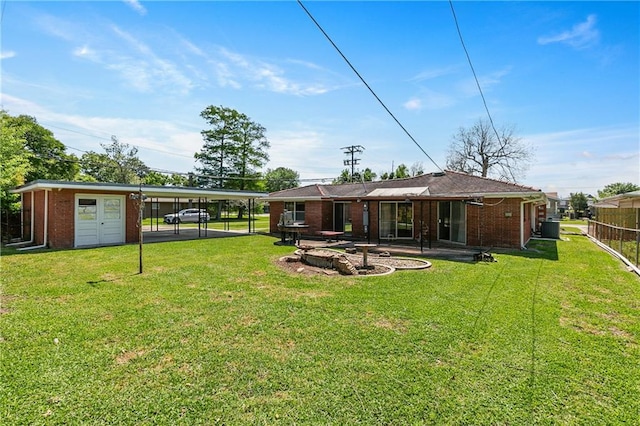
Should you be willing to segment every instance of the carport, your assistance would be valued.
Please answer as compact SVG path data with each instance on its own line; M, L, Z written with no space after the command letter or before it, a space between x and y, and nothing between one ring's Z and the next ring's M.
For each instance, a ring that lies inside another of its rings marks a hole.
M21 195L21 239L12 244L30 248L64 248L112 245L139 242L142 234L138 224L145 205L155 203L158 207L165 201L175 209L187 204L195 208L206 208L215 202L222 206L232 201L244 201L247 214L247 233L253 233L255 199L264 197L266 193L239 190L117 184L38 180L17 188L13 192ZM185 231L194 238L209 237L211 232L206 223L198 225L197 232L181 227L179 223L167 230L176 236ZM152 223L149 232L168 232L161 224L160 209L154 217L151 213Z
M246 233L254 233L254 220L255 200L268 194L261 192L254 192L219 189L211 189L167 187L144 187L140 189L144 197L143 218L151 218L151 225L142 229L147 234L151 232L165 232L170 231L177 235L186 232L193 234L193 226L184 226L179 222L168 224L164 223L164 215L168 213L175 214L184 209L208 210L215 205L219 220L230 219L230 202L245 201L244 209L247 213L247 224ZM197 222L197 237L208 237L210 233L216 231L210 230L207 222ZM228 222L223 220L224 231L229 231ZM131 196L136 198L135 193Z

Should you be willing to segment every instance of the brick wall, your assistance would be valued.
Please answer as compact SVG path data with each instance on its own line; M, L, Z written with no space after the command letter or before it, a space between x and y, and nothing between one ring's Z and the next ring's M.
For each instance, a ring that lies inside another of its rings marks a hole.
M332 229L330 228L324 228L331 219L331 216L328 216L332 202L312 201L307 201L305 204L305 224L310 225L307 231L310 235L314 235L319 231L325 229Z
M277 226L281 215L284 211L284 202L280 201L270 201L269 204L270 217L269 232L271 233L275 233L279 232Z
M53 190L49 192L49 215L48 230L49 246L57 248L68 248L74 246L74 234L75 226L74 209L75 203L74 196L74 192L69 190Z
M520 209L521 199L492 199L484 198L484 206L467 205L467 245L485 247L495 247L516 248L520 248ZM525 231L530 223L530 214L525 214ZM525 212L529 210L527 205Z
M137 226L138 222L138 211L134 200L128 199L128 194L118 193L107 194L97 191L63 189L48 191L48 216L47 243L50 248L74 248L75 228L75 197L77 193L101 195L125 195L125 243L132 243L138 242L139 231ZM31 193L25 193L23 197L23 211L25 211L24 223L29 223L30 219L29 209L34 208L34 222L29 229L24 230L26 239L30 237L29 232L34 231L34 244L39 245L44 244L44 229L45 191L34 191L34 206L31 206Z
M484 206L466 205L466 246L488 247L520 248L520 204L522 199L495 198L497 199L484 198ZM421 233L425 242L430 240L434 242L438 241L438 201L413 201L414 238L418 239ZM361 239L367 238L362 220L364 204L368 203L369 217L369 234L372 241L379 239L378 226L380 202L376 201L351 202L352 234L354 238ZM309 234L314 235L319 230L333 230L333 201L306 201L305 206L305 222L310 225ZM284 208L284 202L270 202L270 233L278 232L277 225L280 216ZM524 213L524 233L525 242L531 237L532 220L535 220L535 208L529 204L525 204Z
M139 233L138 222L139 216L138 205L136 200L129 199L128 194L125 198L125 243L134 243L139 242Z

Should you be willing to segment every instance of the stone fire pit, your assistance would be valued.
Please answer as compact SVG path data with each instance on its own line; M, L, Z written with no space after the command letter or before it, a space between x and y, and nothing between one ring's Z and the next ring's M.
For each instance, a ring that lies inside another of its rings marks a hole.
M305 264L325 269L332 269L337 271L342 275L378 275L393 272L394 268L382 265L372 265L369 267L364 267L355 263L344 254L329 250L301 248L294 253L300 257L301 261Z

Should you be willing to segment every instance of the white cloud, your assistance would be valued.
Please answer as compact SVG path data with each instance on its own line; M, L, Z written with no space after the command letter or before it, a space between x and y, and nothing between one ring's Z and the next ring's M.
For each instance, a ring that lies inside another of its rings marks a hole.
M287 167L299 172L302 179L319 178L329 178L337 176L340 172L343 159L343 155L339 148L340 145L335 146L335 141L329 136L317 130L303 129L299 130L270 131L269 138L271 145L269 151L270 160L267 168Z
M240 82L245 81L252 84L258 88L278 93L297 95L302 96L323 94L333 89L318 80L311 82L297 81L286 76L287 72L276 64L231 51L221 46L218 50L220 58L212 61L214 68L218 73L218 81L225 86L239 87L245 85ZM300 65L307 69L313 69L317 71L325 71L320 67L314 66L308 62L289 59L285 62L295 65Z
M449 75L457 71L459 67L449 66L450 67L436 68L424 70L408 80L411 82L419 82L433 79L444 76Z
M2 60L12 58L16 56L16 53L13 51L2 51L0 54L0 60Z
M597 16L592 14L587 17L586 21L574 25L570 30L564 31L558 34L549 36L542 36L538 38L538 43L542 45L557 43L561 43L566 44L577 49L582 49L590 47L598 43L600 36L600 31L596 28Z
M535 160L527 174L526 184L548 191L556 191L566 197L571 193L582 192L594 195L608 184L616 182L627 182L640 183L640 152L637 139L639 131L638 127L616 127L581 129L547 134L530 135L523 138L535 148Z
M411 111L420 110L422 109L422 101L419 99L414 97L409 100L403 104L404 108Z
M134 119L118 117L105 117L70 114L62 114L36 103L2 93L2 97L5 109L12 115L24 114L36 117L39 123L53 132L55 137L67 146L69 152L80 156L85 151L103 152L100 144L109 143L111 135L116 135L120 141L139 148L138 157L152 168L186 172L192 170L194 163L193 154L202 147L202 138L200 132L171 121L164 120Z
M135 11L142 16L146 15L147 14L147 10L141 4L138 0L123 0L124 2L125 3Z
M101 63L101 59L97 53L97 52L92 49L86 45L77 48L73 50L73 55L77 57L89 60L97 63Z
M501 83L503 78L510 73L509 67L504 69L495 71L486 75L480 76L477 78L483 93L485 93L495 86ZM458 83L457 88L459 93L463 96L468 97L479 96L478 83L472 78L468 78Z
M118 53L112 49L105 49L103 53L103 64L109 69L116 70L130 86L141 92L147 92L159 88L175 93L186 94L194 87L194 83L184 74L180 70L178 66L169 60L160 57L146 44L125 31L114 25L111 30L138 53L129 54L124 51ZM88 59L95 61L96 55Z
M66 41L74 41L88 34L81 34L82 32L74 22L62 19L50 15L43 14L35 16L34 21L41 31L49 34Z

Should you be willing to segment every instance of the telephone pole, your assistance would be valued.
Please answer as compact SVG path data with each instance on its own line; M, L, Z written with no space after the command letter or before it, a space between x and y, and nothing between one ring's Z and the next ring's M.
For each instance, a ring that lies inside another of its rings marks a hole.
M351 158L344 160L344 166L351 166L351 170L350 179L351 183L353 181L353 177L355 173L355 165L357 165L361 158L355 158L356 153L361 153L364 151L364 147L360 145L351 145L353 146L342 147L344 154Z

